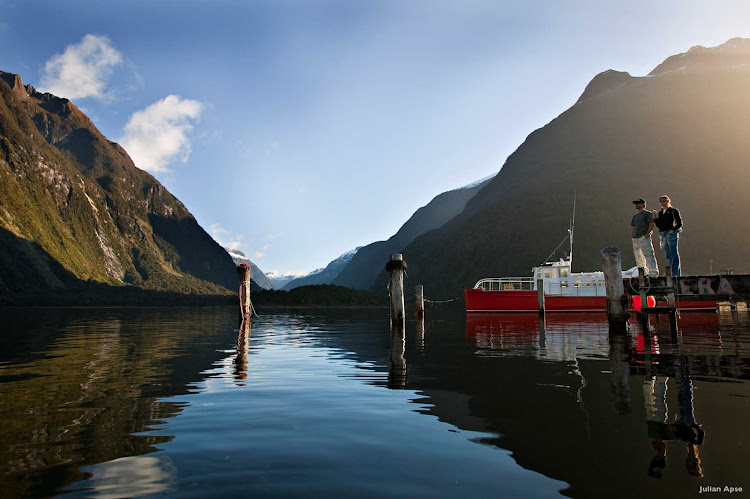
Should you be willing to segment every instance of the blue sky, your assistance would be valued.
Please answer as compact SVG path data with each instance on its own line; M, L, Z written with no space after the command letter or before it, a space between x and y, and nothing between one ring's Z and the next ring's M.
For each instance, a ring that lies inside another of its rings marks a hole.
M494 173L527 136L573 104L594 75L609 68L643 76L669 55L683 52L695 45L715 46L737 36L750 37L750 2L724 0L640 1L433 1L345 0L191 1L161 0L117 2L0 0L0 69L21 74L25 82L72 99L110 139L123 143L139 167L149 170L177 196L216 239L244 251L265 271L306 273L357 246L390 237L413 212L436 195Z

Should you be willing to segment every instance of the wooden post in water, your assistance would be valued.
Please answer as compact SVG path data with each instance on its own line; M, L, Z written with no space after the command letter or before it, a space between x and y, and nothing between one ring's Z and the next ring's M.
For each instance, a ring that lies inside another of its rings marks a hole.
M238 266L237 270L239 281L239 295L240 307L243 320L249 320L251 315L250 287L251 279L251 270L249 265L243 263Z
M604 275L607 301L607 313L610 324L615 323L624 323L628 316L627 303L622 275L621 251L615 247L607 247L601 250L602 260L602 267Z
M424 315L424 300L423 285L417 285L415 291L415 314L418 318L422 318Z
M404 291L404 272L407 267L406 263L403 259L402 254L392 254L389 261L386 265L386 269L390 275L390 282L389 286L390 294L390 321L393 328L400 327L404 324L405 318Z
M665 286L669 287L670 291L667 295L667 303L669 310L670 328L671 332L676 334L677 328L676 317L677 313L675 295L675 282L671 266L667 265L666 272Z
M544 317L545 311L544 288L544 283L543 279L537 279L536 282L537 287L538 307L539 315Z

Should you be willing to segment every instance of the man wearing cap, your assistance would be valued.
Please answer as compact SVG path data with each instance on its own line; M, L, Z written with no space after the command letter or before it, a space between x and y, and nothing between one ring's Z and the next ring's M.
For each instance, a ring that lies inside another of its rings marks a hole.
M654 254L654 250L651 237L654 226L654 217L652 213L646 210L646 203L644 199L640 198L632 201L638 211L633 217L631 222L632 232L632 242L637 268L644 268L646 275L653 277L657 277L659 272L657 263Z

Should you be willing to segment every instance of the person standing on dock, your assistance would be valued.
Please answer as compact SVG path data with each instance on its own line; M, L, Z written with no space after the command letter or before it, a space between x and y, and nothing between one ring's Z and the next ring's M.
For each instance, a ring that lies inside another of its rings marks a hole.
M646 203L644 199L640 198L632 201L638 211L633 217L631 222L632 232L632 243L637 267L644 269L646 274L650 277L657 277L659 272L657 263L654 254L654 250L651 237L654 226L654 218L653 214L645 209Z
M670 197L666 195L662 195L659 199L661 210L655 213L655 224L659 228L660 238L660 245L665 251L667 260L672 270L672 275L677 276L681 275L680 259L678 249L679 236L682 229L682 221L679 210L671 206L671 201Z

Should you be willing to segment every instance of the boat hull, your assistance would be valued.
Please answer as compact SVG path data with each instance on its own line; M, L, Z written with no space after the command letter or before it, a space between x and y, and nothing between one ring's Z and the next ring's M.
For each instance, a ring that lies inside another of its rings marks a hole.
M513 313L524 312L535 313L539 311L537 291L485 291L481 289L464 289L464 295L467 313L493 313L504 312ZM606 312L606 298L601 296L567 296L545 295L545 312ZM717 309L717 302L713 300L702 300L700 301L679 301L675 304L680 311L709 311Z

